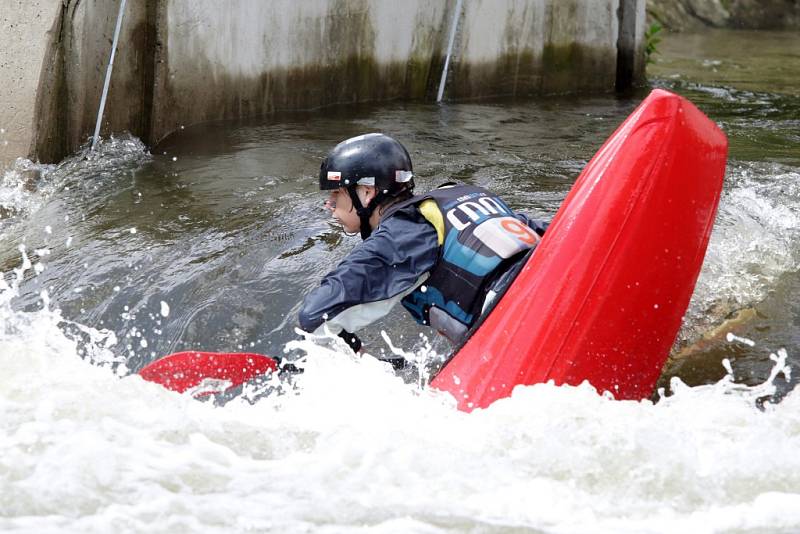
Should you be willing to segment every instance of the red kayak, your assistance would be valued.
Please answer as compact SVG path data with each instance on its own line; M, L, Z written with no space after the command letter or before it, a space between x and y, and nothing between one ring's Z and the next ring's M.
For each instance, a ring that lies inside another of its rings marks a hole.
M611 392L616 399L641 399L650 396L678 332L704 258L721 191L727 155L727 139L718 127L686 99L666 91L655 89L605 143L578 178L545 235L515 281L482 324L432 381L432 386L453 394L462 410L486 407L496 400L510 395L515 386L546 382L576 385L588 380L598 391ZM256 354L222 354L187 352L163 357L139 371L144 378L178 391L196 390L201 394L237 386L258 375L275 370L275 360Z
M597 152L576 181L544 237L516 280L481 326L433 380L432 386L452 393L463 410L489 406L493 401L510 395L514 386L547 382L576 385L588 380L598 391L609 391L616 399L641 399L650 396L675 340L702 265L720 197L727 156L727 139L721 130L688 100L663 90L654 90Z

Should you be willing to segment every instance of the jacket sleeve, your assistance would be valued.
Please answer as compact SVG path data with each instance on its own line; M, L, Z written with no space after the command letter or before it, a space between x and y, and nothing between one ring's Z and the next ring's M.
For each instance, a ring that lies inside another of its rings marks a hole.
M343 329L349 332L355 332L387 314L396 303L423 281L435 264L438 254L437 231L419 215L415 208L411 207L413 211L394 214L383 222L369 238L360 244L332 271L325 276L318 287L311 291L305 298L298 318L301 329L308 332L316 332L326 321L334 334Z

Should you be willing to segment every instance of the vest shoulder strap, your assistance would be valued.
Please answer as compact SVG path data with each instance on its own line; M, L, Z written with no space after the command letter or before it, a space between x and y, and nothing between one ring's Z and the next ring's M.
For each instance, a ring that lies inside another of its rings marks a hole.
M438 244L443 245L445 237L445 226L443 214L434 200L430 199L427 199L422 201L419 206L419 210L424 217L433 225L437 232Z

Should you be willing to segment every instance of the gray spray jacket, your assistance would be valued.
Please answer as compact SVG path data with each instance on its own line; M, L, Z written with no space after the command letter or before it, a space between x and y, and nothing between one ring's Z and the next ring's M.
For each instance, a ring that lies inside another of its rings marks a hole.
M439 259L440 248L436 230L413 204L391 212L383 218L371 236L355 247L347 257L333 270L324 277L320 284L305 297L299 316L299 325L303 331L321 333L325 324L334 335L343 329L349 332L356 332L387 314L399 302L427 279ZM522 214L514 214L516 218L540 235L544 234L547 223L529 218Z

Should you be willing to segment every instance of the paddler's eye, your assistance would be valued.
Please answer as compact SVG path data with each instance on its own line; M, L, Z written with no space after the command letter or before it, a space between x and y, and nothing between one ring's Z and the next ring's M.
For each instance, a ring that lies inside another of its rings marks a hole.
M332 211L336 209L336 204L337 206L336 200L338 191L330 194L330 196L323 202L323 206L327 209L331 210Z

